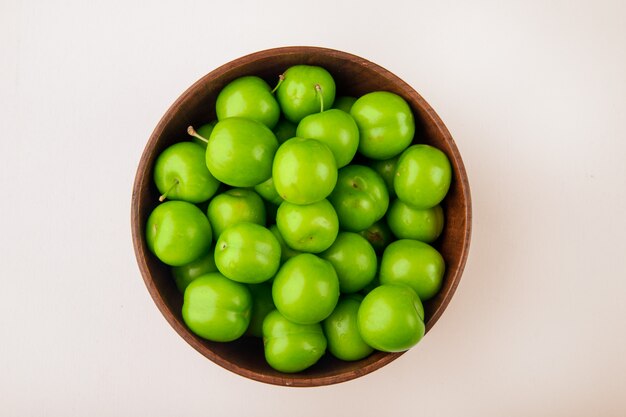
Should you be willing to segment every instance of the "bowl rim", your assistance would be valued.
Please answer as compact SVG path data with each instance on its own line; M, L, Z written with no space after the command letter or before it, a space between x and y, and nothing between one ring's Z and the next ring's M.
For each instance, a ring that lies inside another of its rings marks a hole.
M345 382L370 373L395 360L405 352L390 353L382 354L380 358L357 369L350 369L331 375L307 378L289 378L289 373L281 377L259 373L242 367L216 354L200 342L176 317L170 310L151 277L145 252L144 235L139 211L141 187L146 175L150 175L148 163L160 137L178 109L200 88L210 80L224 76L230 69L274 56L280 56L292 54L315 53L355 62L366 67L399 86L410 97L404 96L405 100L415 103L429 117L443 139L449 144L450 150L449 158L454 160L458 171L458 176L455 180L460 181L465 203L465 230L462 241L462 247L457 268L454 274L446 278L452 282L438 307L432 314L426 324L426 333L438 321L450 302L459 284L468 257L472 230L472 208L469 181L460 153L452 136L443 122L434 110L419 93L403 80L383 67L359 56L334 49L312 46L286 46L267 49L248 54L227 62L203 76L190 86L171 104L154 129L142 153L136 172L131 201L131 224L133 247L142 278L155 304L168 323L185 341L201 354L223 368L247 378L261 382L276 385L299 387L321 386Z

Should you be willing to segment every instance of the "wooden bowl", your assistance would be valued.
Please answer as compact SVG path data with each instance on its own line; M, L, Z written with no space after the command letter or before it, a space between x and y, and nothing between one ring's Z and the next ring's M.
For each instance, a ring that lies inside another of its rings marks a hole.
M131 215L134 248L140 270L150 295L165 318L184 340L209 359L228 370L249 378L266 383L289 386L319 386L342 382L362 376L382 367L399 357L403 353L390 353L376 352L361 361L345 362L326 354L316 365L301 373L287 374L273 370L264 360L262 340L253 338L245 338L229 343L210 342L197 337L184 324L181 313L182 297L175 285L169 267L161 263L147 248L144 233L147 218L158 203L159 194L152 180L152 172L156 157L167 147L179 141L187 140L186 129L189 125L199 126L216 118L214 107L217 95L226 84L239 77L247 75L258 75L274 86L279 75L292 65L307 64L322 66L332 74L336 82L338 95L359 96L372 91L383 90L399 94L410 104L416 120L415 143L426 143L442 149L450 159L453 169L453 178L450 190L442 205L446 222L442 235L434 245L444 257L447 268L441 290L435 298L424 303L426 315L426 331L432 328L450 301L459 283L468 253L471 230L471 205L469 184L460 154L448 130L429 104L412 88L396 76L383 68L360 57L335 50L313 47L284 47L257 52L232 61L214 70L199 80L180 96L164 115L149 139L139 164L133 189Z

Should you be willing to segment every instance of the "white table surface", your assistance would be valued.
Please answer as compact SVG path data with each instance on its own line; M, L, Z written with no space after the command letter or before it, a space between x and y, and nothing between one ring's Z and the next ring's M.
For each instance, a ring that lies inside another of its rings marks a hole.
M626 167L626 4L622 1L326 1L228 1L224 2L0 1L0 244L2 279L0 310L0 416L201 416L212 415L311 416L329 415L530 416L616 416L626 411ZM472 189L474 215L472 247L461 285L441 320L418 346L382 370L349 383L314 389L290 389L253 382L222 369L193 350L167 324L149 297L136 265L130 237L130 197L135 170L147 138L165 110L194 81L225 62L254 51L284 45L317 45L348 51L378 63L400 76L424 96L447 124L464 158Z

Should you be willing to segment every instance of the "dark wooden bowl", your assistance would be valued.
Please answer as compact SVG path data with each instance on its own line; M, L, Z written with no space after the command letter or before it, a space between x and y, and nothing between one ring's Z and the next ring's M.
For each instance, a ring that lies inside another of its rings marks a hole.
M320 65L330 71L336 81L338 94L358 96L377 90L391 91L405 98L411 106L416 118L415 142L436 146L447 154L453 166L453 181L448 195L442 204L446 221L445 229L435 245L442 254L447 266L442 289L435 298L425 303L427 333L441 316L459 284L468 253L471 231L471 205L469 184L460 154L448 130L429 104L412 88L396 76L383 68L360 57L334 50L314 47L286 47L261 51L232 61L214 70L199 80L180 96L164 115L149 139L138 166L133 191L131 213L133 243L139 267L148 290L159 310L179 335L199 352L222 367L246 377L266 383L289 386L319 386L347 381L369 373L393 361L403 353L376 352L362 360L354 362L340 361L327 354L315 365L302 373L286 374L274 370L265 362L261 339L245 338L229 343L210 342L197 337L184 324L181 313L182 297L175 285L169 268L152 255L147 248L144 233L147 218L158 203L158 193L152 179L152 171L156 157L167 147L181 140L187 140L186 129L189 125L197 126L215 119L214 105L218 93L230 81L245 75L257 75L267 80L270 85L275 85L279 74L294 64Z

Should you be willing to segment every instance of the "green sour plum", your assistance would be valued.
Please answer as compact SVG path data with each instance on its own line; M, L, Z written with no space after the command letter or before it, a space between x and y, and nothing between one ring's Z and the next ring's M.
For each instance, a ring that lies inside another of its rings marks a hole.
M265 357L269 365L280 372L291 373L303 371L316 363L325 354L327 343L320 323L306 324L298 324L292 322L275 310L267 315L263 323L263 337Z
M248 189L231 189L214 197L210 202L207 210L208 218L213 228L213 236L216 241L222 232L227 228L238 223L247 222L261 225L265 225L266 219L266 212L264 203L260 196L253 191Z
M401 153L411 143L415 130L414 116L409 106L403 98L391 92L378 91L366 94L358 99L353 105L350 112L359 127L360 135L359 152L366 157L383 160L391 158Z
M336 186L329 198L338 215L340 225L343 230L358 232L368 228L383 217L387 210L389 202L388 191L381 176L369 167L358 165L350 165L342 168L339 172Z
M275 153L278 147L278 143L272 131L262 123L248 119L234 117L219 121L212 132L207 145L206 154L206 165L213 176L220 181L228 185L236 187L251 187L261 183L271 177L272 163Z
M305 117L311 114L319 112L325 108L330 109L334 101L336 89L335 83L329 72L323 68L317 66L301 65L297 65L289 68L283 75L276 93L278 101L285 117L292 122L297 124Z
M340 291L343 293L351 293L359 291L369 284L375 277L377 270L377 259L376 254L373 248L367 240L359 234L348 232L340 232L332 246L319 255L333 265L339 279Z
M288 319L296 323L305 324L317 323L328 317L336 306L339 296L339 284L337 276L332 264L312 254L301 254L290 259L282 266L274 279L272 291L274 302L278 310Z
M442 208L438 204L434 207L426 209L416 209L406 204L400 200L395 200L391 205L387 213L387 221L391 230L395 236L401 239L413 239L428 243L434 242L440 235L443 230L444 222L444 217Z
M204 150L201 146L191 142L179 142L165 149L157 158L154 169L154 181L161 195L160 201L166 199L187 201L193 203L199 203L207 200L214 195L220 184L208 170L205 163Z
M212 243L212 234L211 227L207 218L200 209L190 203L182 201L168 201L157 206L148 217L146 228L146 242L149 249L154 254L164 263L171 266L180 266L190 263L209 251Z
M272 94L270 86L262 79L256 76L245 76L236 79L223 88L219 94L216 101L216 113L219 121L233 117L240 117L250 119L262 123L269 128L273 129L277 123L280 115L280 109L278 103Z
M296 137L315 139L324 143L329 147L333 154L338 168L343 167L350 163L356 154L359 142L359 130L353 118L347 113L341 110L332 109L320 113L316 113L305 117L298 125L296 133Z
M340 299L332 314L323 322L323 328L327 339L328 349L333 355L339 359L347 361L353 361L362 359L373 353L373 348L366 343L361 336L358 329L358 312L363 296L351 295Z
M226 342L235 340L244 334L249 325L252 305L252 299L248 288L244 285L230 280L219 273L213 272L198 278L189 284L185 291L182 312L183 320L192 332L205 339L218 342Z
M286 201L281 204L278 209L276 219L277 226L283 238L289 247L302 252L318 253L327 249L332 245L336 238L339 230L339 225L337 215L332 205L327 200L323 200L316 203L305 205L300 205L292 204Z
M392 243L386 248L383 254L380 270L380 284L402 284L407 285L413 289L422 301L430 300L441 289L445 266L444 259L436 249L426 243L415 240L403 239Z
M276 154L273 162L272 175L277 192L285 200L291 203L303 205L317 202L326 198L333 190L337 182L337 165L331 150L323 143L317 140L301 138L292 138L281 145Z
M387 285L378 286L366 295L359 308L357 318L359 333L366 343L376 349L387 352L399 352L407 350L417 344L425 334L424 313L422 304L419 298L412 289L404 285Z
M417 209L425 209L433 207L441 202L448 192L451 182L452 172L450 163L446 155L438 149L429 145L413 145L403 152L398 161L394 183L394 188L399 199L405 203Z
M281 251L280 244L272 233L266 228L257 224L243 222L232 226L223 231L216 244L215 253L215 262L218 269L223 275L232 280L243 283L253 284L267 281L275 275L280 265Z

